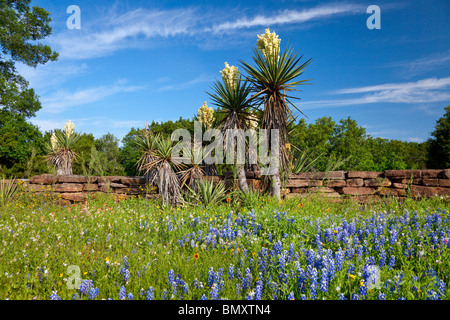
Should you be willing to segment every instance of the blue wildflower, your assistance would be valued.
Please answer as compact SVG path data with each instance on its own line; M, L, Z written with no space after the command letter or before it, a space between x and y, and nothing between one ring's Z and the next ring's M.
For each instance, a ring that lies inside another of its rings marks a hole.
M93 300L94 299L98 296L100 292L99 288L91 288L89 292L89 299Z
M294 294L291 292L290 292L287 298L287 300L295 300Z
M258 280L256 283L255 292L255 300L262 300L263 290L263 282L262 280Z
M119 300L124 300L126 297L126 288L122 285L119 289Z
M153 300L154 298L154 290L152 286L150 286L147 291L146 298L148 300Z
M228 279L232 280L234 277L234 265L232 264L230 264L228 270Z
M93 288L93 281L91 280L83 280L79 288L79 292L83 294L88 294L91 288Z
M57 291L52 291L52 294L50 296L50 300L60 300L62 299L58 296Z

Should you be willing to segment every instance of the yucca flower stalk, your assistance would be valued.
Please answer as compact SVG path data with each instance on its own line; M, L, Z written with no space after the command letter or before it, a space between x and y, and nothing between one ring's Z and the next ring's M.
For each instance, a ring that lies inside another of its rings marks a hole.
M249 96L252 90L250 86L239 78L239 70L235 66L230 66L225 61L225 67L221 72L222 78L222 82L218 81L214 82L212 89L214 93L207 93L212 98L213 104L220 108L218 113L223 113L224 117L219 125L224 139L226 152L228 153L230 148L234 146L233 142L235 132L238 145L245 145L245 137L243 133L248 127L247 125L250 118L250 112L253 107L253 101ZM244 194L248 192L248 186L245 173L245 166L235 158L239 185L240 189Z
M208 107L206 101L205 101L202 106L198 109L198 113L197 116L200 122L207 128L211 128L212 125L215 119L214 114L214 110L210 107Z
M67 175L72 174L72 164L76 159L78 155L74 150L76 142L80 139L80 135L74 132L74 124L69 120L64 126L64 131L59 130L55 130L51 136L50 141L47 146L47 155L46 159L51 165L55 166L57 175Z
M290 100L299 98L286 94L292 91L299 90L294 88L299 85L305 84L310 80L294 80L303 74L305 67L310 64L312 60L310 59L299 65L302 56L298 57L289 48L283 51L280 50L280 40L274 31L272 34L268 28L263 35L258 35L257 48L252 50L254 53L253 60L256 65L255 67L241 60L240 61L242 68L248 73L247 80L252 84L255 93L254 97L258 106L263 106L263 116L261 120L261 128L269 130L274 129L279 130L280 159L278 168L286 168L289 164L290 153L289 150L288 125L289 119L293 119L292 107L301 112ZM272 195L279 199L281 190L280 169L272 177ZM272 142L270 135L267 138L270 151Z

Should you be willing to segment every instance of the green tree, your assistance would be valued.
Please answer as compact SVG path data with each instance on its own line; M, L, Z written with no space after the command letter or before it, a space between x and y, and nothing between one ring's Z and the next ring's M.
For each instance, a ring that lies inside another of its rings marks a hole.
M24 173L27 169L27 162L31 157L34 149L36 153L35 160L38 162L39 157L43 156L45 141L38 127L26 121L24 117L5 112L0 109L0 163L4 174L8 176L25 177ZM44 164L36 163L37 168L31 171L42 174L46 167Z
M119 141L120 140L113 135L114 134L108 133L95 141L95 146L98 153L98 157L102 160L104 167L105 175L124 175L125 173L123 168L120 162L120 149L118 145Z
M35 68L38 64L44 64L51 60L56 60L59 54L52 51L50 47L37 42L51 34L52 30L49 24L51 20L49 12L37 6L30 7L31 0L24 0L10 1L0 0L0 72L0 102L1 110L17 115L21 115L27 118L33 116L41 107L39 100L33 89L27 87L29 83L21 76L17 72L14 63L18 61Z
M28 81L16 72L15 62L20 62L32 67L56 60L59 55L48 46L37 42L51 34L52 29L49 24L51 20L49 13L38 6L30 7L30 0L22 0L12 1L0 0L0 142L0 163L4 171L20 177L27 168L27 160L31 157L33 148L36 152L36 157L40 157L43 152L43 144L42 136L37 127L27 122L26 119L34 116L41 107L39 100L33 89L28 87ZM40 170L46 166L42 165Z
M359 126L356 121L348 117L349 118L340 120L339 124L335 127L330 139L331 148L330 149L330 157L334 157L334 159L347 159L345 166L347 170L374 170L375 168L371 151L367 143L367 135L365 129Z
M122 147L120 150L120 155L119 157L121 166L122 166L127 176L135 176L139 175L139 173L136 164L141 157L141 153L136 146L134 142L137 135L139 135L141 130L138 128L131 128L130 132L128 132L122 140Z
M450 168L450 106L448 106L443 109L447 112L436 122L435 130L431 133L432 137L428 141L428 167L436 169L445 168Z

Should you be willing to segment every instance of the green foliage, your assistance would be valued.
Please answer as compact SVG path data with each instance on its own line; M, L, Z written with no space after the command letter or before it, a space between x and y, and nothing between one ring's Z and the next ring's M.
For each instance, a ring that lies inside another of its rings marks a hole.
M125 172L120 162L120 156L119 139L112 134L108 133L95 141L95 146L98 153L98 157L103 163L105 175L112 176L116 175L117 176L124 175Z
M6 180L4 175L0 181L0 207L1 207L8 203L12 202L15 197L17 196L19 189L17 185L17 181L13 179Z
M196 190L189 188L186 184L186 188L190 191L184 193L185 199L188 203L196 205L201 205L206 207L217 204L225 200L226 194L226 190L224 182L221 179L215 186L212 179L204 179L202 180L196 180Z
M30 0L19 0L15 1L0 1L0 19L1 23L0 34L0 105L2 110L12 114L21 115L27 118L33 116L41 107L37 97L32 89L28 89L28 82L16 72L14 62L18 61L32 67L52 61L57 60L58 54L52 51L50 47L36 41L43 39L51 34L52 30L50 23L51 20L50 15L46 10L37 6L30 7Z
M428 141L428 167L437 169L444 168L450 168L450 106L448 106L443 109L447 112L436 122L435 130L431 133L432 137Z
M27 172L27 163L32 155L33 149L36 151L36 158L40 158L44 153L45 140L38 128L38 127L26 121L24 116L16 115L0 110L0 162L2 165L2 172L8 176L26 177L25 172ZM39 162L34 169L34 173L41 173L45 172L46 168L45 164Z

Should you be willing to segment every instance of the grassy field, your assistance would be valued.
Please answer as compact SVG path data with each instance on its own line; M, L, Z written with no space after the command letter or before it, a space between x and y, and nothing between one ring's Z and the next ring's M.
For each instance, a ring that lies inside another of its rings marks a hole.
M16 199L0 207L0 299L197 299L445 299L449 299L450 263L450 211L449 203L439 198L419 200L407 199L402 202L395 199L364 205L348 200L341 204L324 201L319 198L290 199L277 201L269 197L257 197L244 204L237 204L234 199L222 204L208 207L194 206L163 210L156 200L129 199L115 202L106 195L83 204L63 207L55 204L50 193L32 197L27 194L19 194Z

